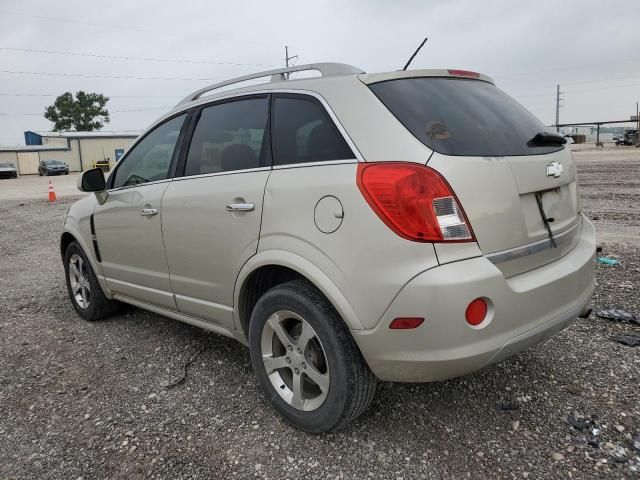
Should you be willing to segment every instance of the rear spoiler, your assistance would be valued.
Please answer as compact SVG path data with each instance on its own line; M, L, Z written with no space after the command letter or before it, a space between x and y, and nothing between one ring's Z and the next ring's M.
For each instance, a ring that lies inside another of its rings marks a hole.
M380 82L391 80L406 78L437 77L462 78L466 78L484 81L495 85L494 80L489 76L472 71L456 69L425 69L421 70L413 70L389 72L384 73L362 74L358 75L358 79L367 85Z

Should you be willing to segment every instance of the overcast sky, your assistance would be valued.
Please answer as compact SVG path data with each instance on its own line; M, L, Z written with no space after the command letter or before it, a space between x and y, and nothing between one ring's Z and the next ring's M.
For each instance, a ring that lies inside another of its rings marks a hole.
M298 63L333 61L353 64L370 73L400 69L425 35L429 41L412 63L412 68L451 67L479 71L494 77L498 85L530 109L546 124L554 124L556 83L565 93L560 123L626 119L635 112L635 103L640 97L640 1L428 1L353 0L347 1L176 1L149 0L96 2L78 1L0 1L0 145L24 144L23 130L50 130L52 125L41 114L59 93L81 90L97 92L110 96L111 123L102 130L140 130L194 89L222 79L280 66L284 64L284 44L289 45L290 54L299 56ZM74 53L78 55L21 51L16 49ZM113 57L136 57L138 61Z

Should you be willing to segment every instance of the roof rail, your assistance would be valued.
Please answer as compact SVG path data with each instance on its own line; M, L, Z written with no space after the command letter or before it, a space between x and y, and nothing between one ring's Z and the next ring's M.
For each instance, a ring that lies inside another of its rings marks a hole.
M238 77L211 85L198 90L192 93L180 101L176 106L179 106L197 99L205 93L233 84L243 82L249 80L271 76L271 82L287 80L287 74L295 72L312 70L319 71L323 77L328 77L366 73L364 71L356 67L350 65L339 63L315 63L265 71Z

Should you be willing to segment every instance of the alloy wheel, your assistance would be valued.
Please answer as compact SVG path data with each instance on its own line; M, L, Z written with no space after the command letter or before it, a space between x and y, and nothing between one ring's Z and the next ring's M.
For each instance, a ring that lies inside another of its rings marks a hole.
M271 315L267 320L263 328L261 339L262 359L267 374L275 390L284 401L296 409L304 411L314 411L324 403L328 393L330 383L329 366L324 348L316 332L310 324L299 315L293 312L285 310L279 310Z
M91 289L89 277L88 267L81 256L75 253L70 257L69 264L69 278L73 297L80 308L85 309L89 307L91 299Z

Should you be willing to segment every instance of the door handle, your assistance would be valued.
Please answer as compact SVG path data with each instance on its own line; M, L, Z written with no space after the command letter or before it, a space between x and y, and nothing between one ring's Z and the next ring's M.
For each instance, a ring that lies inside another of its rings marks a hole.
M144 208L138 213L143 216L152 216L157 214L158 212L158 210L154 208Z
M255 204L253 203L234 203L226 206L226 210L230 212L247 212L255 210Z

